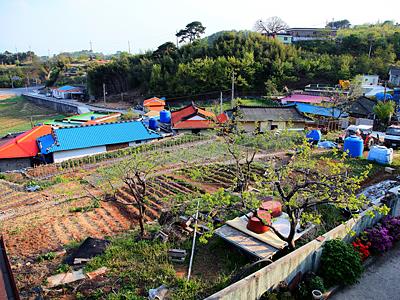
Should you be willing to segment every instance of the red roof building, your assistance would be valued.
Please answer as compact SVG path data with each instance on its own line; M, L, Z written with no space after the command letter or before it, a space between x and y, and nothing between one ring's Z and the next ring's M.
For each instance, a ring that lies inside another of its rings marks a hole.
M143 102L143 106L149 110L150 111L162 111L166 105L165 100L157 98L158 97L154 97L149 99L148 99Z
M204 109L197 107L193 102L192 104L172 112L171 117L172 128L176 130L187 130L198 131L202 129L208 129L212 128L216 120L216 116L211 112L209 112Z
M42 125L33 128L27 132L23 133L1 145L0 148L0 159L21 158L27 158L36 156L39 152L39 149L37 145L36 139L40 137L51 133L51 126L47 125Z
M290 102L306 103L315 104L319 104L323 102L332 102L331 98L327 97L314 95L300 94L293 94L288 96L281 99L281 104L286 104Z

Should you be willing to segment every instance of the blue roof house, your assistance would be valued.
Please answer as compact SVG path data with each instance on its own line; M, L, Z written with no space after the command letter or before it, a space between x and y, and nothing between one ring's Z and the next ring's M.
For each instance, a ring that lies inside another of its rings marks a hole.
M44 155L47 161L56 162L61 162L65 160L97 154L115 150L127 147L135 146L141 143L161 138L159 134L149 129L141 121L125 121L127 122L108 123L53 129L52 133L41 137L37 139L40 153ZM49 160L49 155L52 159Z

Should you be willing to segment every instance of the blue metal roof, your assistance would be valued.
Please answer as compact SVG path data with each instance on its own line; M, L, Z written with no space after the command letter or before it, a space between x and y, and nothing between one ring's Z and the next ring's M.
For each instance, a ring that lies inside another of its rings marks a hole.
M108 123L104 123L100 124L75 127L53 129L53 133L39 138L37 139L39 148L42 154L46 154L54 152L78 149L87 148L98 146L116 144L155 139L162 137L155 132L149 129L140 121L126 121L128 122Z
M71 90L72 89L76 89L76 87L67 85L65 86L61 86L63 87L58 88L58 90L63 91Z
M343 112L339 109L335 108L330 108L304 103L296 103L297 108L300 112L319 116L330 117L338 118L343 117L347 117L348 115L349 114Z

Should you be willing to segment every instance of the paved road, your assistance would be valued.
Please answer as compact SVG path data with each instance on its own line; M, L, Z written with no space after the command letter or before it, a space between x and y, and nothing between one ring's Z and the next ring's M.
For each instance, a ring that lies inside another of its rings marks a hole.
M33 92L33 91L43 87L44 86L32 86L32 87L14 88L15 89L7 88L0 88L0 94L11 94L20 95L23 93L28 93Z
M378 260L365 271L358 284L348 287L347 287L336 294L330 299L335 300L356 300L360 299L365 300L382 300L391 299L396 300L400 299L400 243L396 243L398 244L391 250L378 258Z

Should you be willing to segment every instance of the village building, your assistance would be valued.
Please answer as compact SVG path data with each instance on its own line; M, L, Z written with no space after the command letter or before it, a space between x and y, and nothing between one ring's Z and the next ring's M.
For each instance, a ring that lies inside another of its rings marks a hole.
M39 152L39 149L36 142L37 138L51 133L51 126L45 125L37 126L26 132L21 134L14 138L8 139L0 144L0 172L25 168L33 166L36 157Z
M156 98L158 97L154 97L143 101L143 107L148 111L158 111L158 112L162 111L165 107L166 103L164 99Z
M367 97L362 96L357 99L357 100L353 101L351 105L348 110L347 110L350 116L356 118L373 119L375 114L374 113L373 109L376 104L377 104L377 100L371 99Z
M171 123L172 129L178 132L188 132L197 133L203 130L213 129L216 119L215 114L197 106L192 102L191 104L180 109L171 112Z
M69 127L82 125L95 124L107 122L116 122L121 115L121 113L113 113L93 112L86 113L60 119L55 119L44 123L56 127Z
M400 68L398 67L391 67L389 71L389 82L394 86L400 86Z
M317 40L332 39L336 38L337 33L337 29L325 28L291 28L285 31L292 36L293 43L294 42L302 41Z
M132 147L145 142L161 138L160 134L148 129L141 121L125 121L127 122L108 123L71 127L59 128L53 129L51 133L41 137L37 140L40 152L43 156L45 161L49 163L54 162L61 162L70 159L103 153L128 147Z
M84 93L83 89L79 87L77 87L66 85L52 90L52 96L58 99L80 99L82 96L83 98Z
M287 96L281 99L281 103L283 104L294 103L303 103L316 104L320 104L323 102L332 102L331 98L324 96L317 95L303 94L294 93Z
M282 130L286 129L297 130L304 130L307 125L313 123L311 119L303 115L295 106L272 107L256 106L237 106L236 108L227 111L228 118L238 118L238 122L245 132L265 132L271 130L278 129Z

